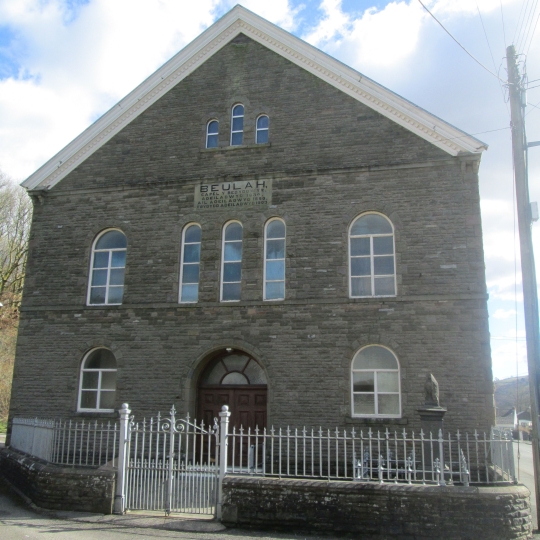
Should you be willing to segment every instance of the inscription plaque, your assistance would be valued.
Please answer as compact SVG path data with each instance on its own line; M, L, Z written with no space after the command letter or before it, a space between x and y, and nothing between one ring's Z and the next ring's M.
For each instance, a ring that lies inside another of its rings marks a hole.
M204 184L195 186L194 202L194 210L200 210L238 207L261 206L270 206L272 198L272 180L250 180L248 181L239 181L218 183Z

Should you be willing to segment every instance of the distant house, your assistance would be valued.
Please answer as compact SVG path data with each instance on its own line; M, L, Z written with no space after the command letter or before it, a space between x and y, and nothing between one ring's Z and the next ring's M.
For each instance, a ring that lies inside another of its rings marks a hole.
M496 415L496 421L495 423L496 427L503 429L509 429L513 430L517 429L518 425L518 416L515 408L513 408L500 415Z

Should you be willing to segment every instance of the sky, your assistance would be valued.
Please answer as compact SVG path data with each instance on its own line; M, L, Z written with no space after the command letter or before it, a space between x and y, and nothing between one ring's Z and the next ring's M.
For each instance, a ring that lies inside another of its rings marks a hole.
M418 0L243 0L242 5L322 50L416 104L488 144L480 169L480 189L494 378L504 378L527 373L519 249L513 198L513 175L506 64L506 46L514 44L519 55L520 69L528 74L526 120L528 141L540 141L540 0L423 0L424 4L460 45L431 17ZM198 35L238 2L229 0L0 0L0 170L15 180L22 181ZM529 182L531 201L540 201L540 145L529 151ZM540 258L540 222L533 225L535 253Z

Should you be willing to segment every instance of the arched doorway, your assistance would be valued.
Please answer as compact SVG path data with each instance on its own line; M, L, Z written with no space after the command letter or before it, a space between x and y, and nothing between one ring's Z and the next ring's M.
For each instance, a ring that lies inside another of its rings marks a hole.
M267 379L263 368L254 358L242 351L228 348L220 352L210 361L199 379L198 394L197 417L203 419L206 425L212 425L214 418L219 418L219 413L223 405L228 405L231 411L230 428L265 428L267 420Z

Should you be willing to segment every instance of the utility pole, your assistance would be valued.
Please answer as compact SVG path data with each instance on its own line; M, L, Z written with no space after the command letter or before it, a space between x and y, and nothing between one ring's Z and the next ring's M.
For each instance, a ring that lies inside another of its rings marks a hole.
M507 48L508 81L511 111L512 142L515 176L515 184L520 245L523 294L530 395L531 399L532 443L535 480L536 504L538 510L540 502L540 461L538 404L539 398L540 350L540 339L538 305L537 287L531 228L532 222L532 217L528 185L526 152L527 148L524 121L524 93L517 63L515 47L512 45Z

